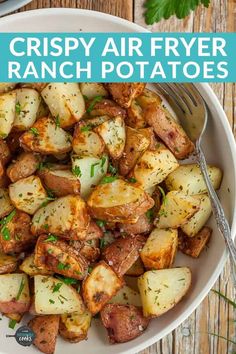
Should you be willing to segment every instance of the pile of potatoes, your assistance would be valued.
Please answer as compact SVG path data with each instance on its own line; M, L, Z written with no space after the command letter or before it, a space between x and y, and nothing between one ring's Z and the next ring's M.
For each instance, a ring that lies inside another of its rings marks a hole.
M87 338L92 319L98 315L107 331L110 343L122 343L135 338L143 333L152 318L162 315L178 303L187 292L191 284L191 270L183 265L177 268L173 267L177 250L195 258L199 257L210 238L212 231L206 224L211 214L211 207L205 184L199 168L196 164L180 163L194 151L194 146L180 125L165 107L160 96L156 93L147 89L143 83L47 83L17 84L1 83L0 89L0 312L9 318L11 329L27 312L33 316L28 325L37 334L34 343L43 353L54 353L58 333L68 342L78 342ZM208 173L215 189L220 188L222 173L218 167L208 165Z

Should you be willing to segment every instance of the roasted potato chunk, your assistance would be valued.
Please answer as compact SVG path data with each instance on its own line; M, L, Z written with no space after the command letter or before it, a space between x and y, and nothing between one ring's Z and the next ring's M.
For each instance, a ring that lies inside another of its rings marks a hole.
M40 161L40 157L30 152L24 152L18 156L16 160L15 160L8 166L7 170L7 174L10 179L13 183L23 178L29 177L35 173L38 167Z
M153 127L154 131L160 139L161 138L177 159L183 159L187 157L192 153L194 149L194 145L188 137L183 129L176 121L167 110L164 109L157 104L151 104L146 108L145 113L145 118L148 124Z
M48 196L46 191L43 187L41 181L39 177L33 175L25 178L23 178L14 183L9 186L9 195L12 202L16 208L25 212L32 215L41 207L43 203L47 201Z
M140 294L128 286L126 285L124 285L109 302L109 303L123 305L131 305L139 307L142 307Z
M72 139L71 135L58 126L52 118L43 117L38 119L32 127L20 137L20 143L22 147L26 150L40 153L44 155L65 153L70 151L72 147L71 143Z
M132 100L134 99L142 93L146 85L145 83L108 83L107 85L106 83L106 87L109 91L112 97L121 107L126 108L130 107Z
M44 168L38 172L38 174L43 183L49 190L53 191L54 195L58 197L62 197L71 194L80 194L80 182L76 176L69 170L64 169L62 170L50 169Z
M169 174L165 181L168 190L179 190L188 195L193 195L198 194L207 193L207 189L201 172L200 167L196 164L188 164L179 166L176 170ZM222 177L222 172L219 168L214 166L208 165L207 168L209 177L214 188L215 189L219 189L221 183Z
M208 227L203 227L195 236L191 237L190 237L185 234L180 230L179 229L178 242L178 247L180 251L194 258L198 258L200 254L208 243L212 233L212 229Z
M90 126L88 125L84 125L78 124L75 129L74 132L72 144L73 150L77 155L82 156L88 156L101 157L103 153L105 148L105 144L103 140L96 132L92 131Z
M34 301L35 311L38 314L44 315L51 314L65 314L72 313L76 312L81 314L85 312L85 308L80 295L72 286L68 285L56 278L50 276L36 275L34 277L35 297Z
M83 282L82 289L82 293L85 304L91 313L94 315L100 311L104 306L116 293L122 286L123 282L117 275L109 265L102 261L96 265L88 276Z
M99 239L103 237L103 232L101 228L92 220L91 220L88 228L86 236L86 240L88 240Z
M37 316L33 318L28 322L28 326L36 335L34 340L33 343L40 351L46 354L52 354L55 352L56 342L57 334L58 336L59 324L60 316L58 315L48 315L44 316Z
M107 91L102 83L91 83L87 82L85 83L81 83L80 85L80 89L83 96L87 98L85 99L93 99L99 96L106 97L108 96L108 92Z
M42 90L41 94L44 100L48 106L51 113L56 119L62 128L66 128L71 126L75 123L79 121L85 112L85 104L84 99L81 93L78 83L50 83Z
M183 193L178 191L172 191L167 193L155 220L154 223L157 227L162 229L169 228L178 228L184 224L199 210L200 206L200 201L192 196L187 196Z
M108 335L110 343L123 343L131 340L137 337L142 334L147 327L149 323L149 319L143 317L142 311L141 309L131 305L108 304L101 310L101 319L104 326L107 330Z
M3 253L0 253L0 274L2 274L11 273L15 271L17 267L17 258L13 256L7 255Z
M177 230L173 229L154 229L149 236L143 248L140 253L140 256L146 269L161 269L170 268L174 261L178 245L178 234Z
M129 224L119 224L119 226L120 232L129 235L133 235L145 233L145 234L150 232L152 228L152 225L147 215L145 214L144 214L140 216L136 222L137 223Z
M88 262L95 262L100 256L99 239L93 239L89 240L81 242L81 246L80 251L79 250L80 255L84 256ZM74 242L79 242L77 241L76 241Z
M45 233L51 233L62 237L70 240L74 240L78 239L85 240L87 232L89 226L90 218L88 214L85 202L77 195L68 195L60 198L39 209L34 215L32 221L32 225L31 230L34 235L39 235Z
M71 314L67 314L61 315L59 328L59 332L62 337L66 340L72 343L74 343L87 339L87 335L89 328L91 324L92 316L90 312L86 310L84 313L80 314L75 313Z
M188 291L191 284L191 272L189 268L185 267L180 267L178 268L165 269L157 270L151 270L146 272L138 278L138 285L140 292L142 302L143 310L143 315L146 317L157 317L163 314L168 311L178 303Z
M154 205L154 201L143 190L128 183L121 179L116 179L109 183L103 183L97 186L94 190L90 196L88 200L88 205L92 216L96 218L110 222L133 223L137 222L139 215L140 217L144 213Z
M10 319L11 320L16 321L17 323L21 322L21 320L24 314L14 313L4 313L4 316Z
M133 277L136 277L141 275L145 272L143 263L142 262L140 256L136 261L128 270L125 274L125 275Z
M2 138L3 139L7 137L12 129L15 117L16 96L16 92L8 92L10 93L5 93L0 95L0 139Z
M4 168L6 164L10 161L11 154L8 146L6 142L0 138L0 178L4 173Z
M0 94L5 93L12 90L16 85L16 83L11 83L7 82L9 83L0 83Z
M24 313L28 311L30 304L30 296L29 291L28 278L26 274L10 273L12 274L0 274L0 312L5 313Z
M109 264L119 277L123 276L139 257L139 253L141 250L145 242L145 238L141 236L137 235L134 237L119 238L110 245L105 248L102 255L107 264Z
M178 162L174 156L164 145L160 144L160 146L154 151L146 150L138 161L134 168L132 175L137 181L145 190L154 186L160 183L173 171L179 166Z
M34 245L36 241L35 237L31 234L30 229L31 223L31 219L29 215L21 211L17 210L13 210L5 219L6 220L6 224L3 223L3 226L0 233L0 242L1 248L4 253L19 253L28 249L33 245Z
M101 116L109 118L113 118L117 116L120 116L124 118L126 117L126 110L121 107L114 102L114 101L107 99L102 99L96 102L94 100L86 102L87 110L87 117L97 117Z
M45 268L68 277L71 277L80 280L84 278L87 274L88 263L82 254L81 254L72 247L68 245L65 241L59 240L54 236L50 235L42 235L38 238L35 250L35 256L34 261L36 266Z
M37 113L40 105L41 99L40 95L36 90L28 88L20 88L15 90L16 94L16 111L15 118L13 126L15 130L18 130L23 131L29 129L35 122L37 118Z
M123 154L119 161L119 170L121 175L126 176L133 168L138 160L149 146L150 142L150 140L142 134L139 130L131 128L127 126L126 129L126 140L124 149Z
M45 266L42 267L36 266L35 261L35 254L33 253L25 258L19 267L20 270L30 276L39 275L49 275L53 274L53 272L45 267Z
M126 137L125 124L123 118L119 116L117 116L101 124L97 127L95 129L96 132L100 135L104 142L108 151L109 155L114 159L119 159L121 156L123 152L125 145Z
M0 188L0 219L8 215L14 208L14 207L9 197L8 190L3 188Z

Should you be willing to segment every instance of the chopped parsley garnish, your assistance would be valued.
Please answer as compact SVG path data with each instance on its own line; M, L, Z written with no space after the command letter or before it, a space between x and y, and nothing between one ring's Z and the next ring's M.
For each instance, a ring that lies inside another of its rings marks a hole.
M88 108L87 107L87 112L89 115L94 108L96 104L96 103L100 102L103 98L103 96L95 96L92 101Z
M70 265L68 264L66 264L59 262L57 266L57 269L60 270L66 270L70 268Z
M107 159L106 156L103 156L101 160L101 170L103 174L104 172L104 166L106 162Z
M30 128L29 130L33 135L37 137L39 134L38 129L34 127Z
M87 126L82 126L80 130L82 132L86 132L91 130L92 128L92 126L90 125L85 125Z
M103 184L110 183L116 180L117 178L117 176L104 176L100 182L100 184Z
M88 96L84 95L83 96L84 100L87 101L89 100Z
M54 287L52 292L54 293L59 291L59 290L63 284L64 283L57 283Z
M5 227L1 230L2 236L3 234L3 239L7 241L10 240L10 232L8 228L6 227Z
M11 319L9 322L9 323L8 327L12 329L14 329L17 322L15 319Z
M43 242L56 242L58 240L57 236L55 236L51 234L50 234L46 240Z
M149 223L152 223L154 216L154 211L152 207L151 209L149 209L146 213L146 215L148 219Z
M20 297L25 285L24 279L22 279L20 285L18 292L16 296L16 300L19 300Z
M117 168L115 167L111 164L109 164L108 169L108 170L112 175L116 175L117 173Z
M48 197L50 196L46 197L46 199L40 206L40 207L44 207L48 205L47 204L50 202L48 201L53 201L57 198L53 197Z
M131 177L126 180L131 183L136 183L137 181L135 178Z
M49 298L49 303L54 304L56 302L54 300L50 299Z
M90 265L88 268L88 272L90 275L93 269Z
M82 175L81 170L79 166L74 166L76 167L72 168L72 172L74 176L79 177L83 176Z
M2 225L1 232L2 235L4 240L6 240L6 241L10 239L10 232L7 226L6 226L14 217L16 213L16 212L15 208L8 216L4 218L0 221L0 225Z
M56 129L59 128L60 128L60 118L58 114L55 118Z
M107 244L106 240L103 238L101 239L100 240L100 248L103 249Z
M20 101L18 101L15 106L15 112L18 114L20 114L22 110L21 106L19 102Z
M162 202L165 206L166 202L166 196L165 192L162 187L158 186L159 191L160 190L162 197Z
M92 163L90 170L90 177L94 177L95 169L95 167L99 165L101 163L98 162L93 164Z
M106 223L104 220L97 219L96 222L97 225L102 228L105 227Z
M66 277L56 276L57 278L66 284L69 285L77 284L78 282L77 280L72 278Z

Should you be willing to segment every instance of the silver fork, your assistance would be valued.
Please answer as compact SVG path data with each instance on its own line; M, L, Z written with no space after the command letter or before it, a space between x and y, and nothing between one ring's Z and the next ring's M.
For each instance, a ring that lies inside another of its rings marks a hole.
M222 206L209 178L207 170L207 166L204 154L201 147L201 142L207 123L208 117L208 113L206 105L202 97L193 84L161 83L163 84L156 84L158 90L167 100L177 115L182 126L189 137L195 145L195 150L196 160L199 165L207 187L209 197L211 201L212 209L218 228L224 238L231 259L232 277L235 289L236 287L236 248L232 239L229 225Z

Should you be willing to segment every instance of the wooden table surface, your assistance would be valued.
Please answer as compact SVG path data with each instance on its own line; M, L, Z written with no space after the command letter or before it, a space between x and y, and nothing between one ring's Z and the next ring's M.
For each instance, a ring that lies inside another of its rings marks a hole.
M231 344L224 340L207 333L216 333L224 337L236 340L236 324L232 321L236 319L236 314L233 310L232 306L228 305L214 293L211 291L194 313L174 331L163 339L140 353L141 354L230 354L236 353L236 348ZM186 32L190 31L213 32L236 31L236 0L212 0L209 9L200 8L194 13L184 20L178 20L174 17L166 21L163 21L148 28L153 31L181 31ZM66 7L88 9L104 12L125 18L147 28L143 16L143 6L144 0L34 0L19 11L50 7ZM232 129L236 134L236 84L211 84L212 87L216 93L226 112ZM230 277L230 269L228 264L227 264L213 289L219 290L224 294L231 298L235 298Z

